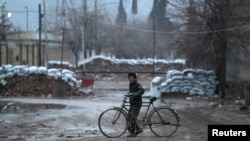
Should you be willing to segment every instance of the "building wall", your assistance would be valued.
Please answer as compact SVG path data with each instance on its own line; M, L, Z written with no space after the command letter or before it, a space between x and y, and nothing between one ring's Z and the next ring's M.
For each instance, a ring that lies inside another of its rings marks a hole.
M0 44L1 48L1 53L0 58L1 56L0 62L1 60L1 65L9 64L16 65L24 65L22 64L31 65L38 65L38 47L37 45L13 44L14 43L6 45L7 44ZM42 65L44 65L45 59L44 54L44 46L42 46L41 49L41 53Z
M7 64L18 65L26 64L32 66L37 66L39 65L38 58L39 58L38 51L38 46L39 41L38 36L38 32L20 32L16 33L13 33L9 35L5 42L0 42L0 66L3 65ZM42 64L43 66L47 66L47 62L51 60L60 61L61 61L62 52L61 45L61 37L59 36L53 35L48 34L48 39L45 39L45 34L42 34L41 58ZM63 57L63 61L66 61L75 64L74 59L75 58L71 50L65 47L64 50Z
M6 64L12 64L9 62L13 62L13 54L12 56L13 52L14 49L13 48L9 48L8 45L4 44L0 44L0 49L1 47L0 52L0 59L1 57L0 62L1 65Z
M32 66L38 66L38 46L36 45L19 44L19 45L12 46L8 45L9 46L3 45L1 47L1 57L0 62L1 60L1 65L9 64L16 65L22 65L24 64ZM60 48L46 48L45 50L45 46L42 46L41 49L41 54L42 64L43 66L47 66L47 62L51 60L56 61L61 61L62 51L62 49ZM72 63L70 64L75 64L74 58L75 58L71 50L66 48L63 51L63 61L66 61Z
M61 61L62 57L62 48L46 48L46 60L49 61ZM63 51L63 61L66 61L70 63L75 65L75 60L74 62L75 58L74 60L75 57L71 50L67 48L64 48Z

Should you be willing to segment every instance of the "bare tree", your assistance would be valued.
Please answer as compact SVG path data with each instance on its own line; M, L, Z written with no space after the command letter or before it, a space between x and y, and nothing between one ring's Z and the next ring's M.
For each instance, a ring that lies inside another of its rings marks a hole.
M66 15L66 27L65 34L66 38L65 39L66 47L70 48L75 57L75 65L77 66L81 54L83 54L83 58L87 58L87 55L92 56L93 52L96 48L96 46L100 46L102 45L98 43L96 39L98 35L96 35L97 21L97 17L101 19L102 18L101 14L95 12L98 12L96 11L88 11L87 6L87 0L84 0L84 4L83 2L80 8L74 8L74 4L72 0L67 6ZM58 18L58 23L60 24L61 22L60 18ZM100 50L97 52L101 52L100 48L97 48Z
M139 18L132 21L127 21L126 16L126 12L124 8L121 0L118 6L117 15L116 19L117 23L114 26L114 20L110 15L103 12L100 5L97 12L95 9L88 8L87 4L87 0L84 0L82 5L78 8L72 8L68 3L68 7L66 10L66 31L65 35L69 36L66 40L68 47L70 47L75 55L77 60L76 52L77 53L84 51L85 59L87 56L87 54L91 55L93 50L98 54L102 54L113 55L119 58L152 58L153 47L152 46L152 26L148 26L148 21L144 21ZM170 38L165 35L159 35L158 41L158 49L157 53L159 57L166 58L166 54L168 45ZM163 28L161 29L164 31L172 29L162 23L161 23ZM136 1L134 1L134 13L136 10ZM62 18L58 18L58 22L56 23L61 23L60 20ZM81 38L84 38L84 43L81 42ZM81 34L81 29L84 31ZM98 34L96 31L98 28ZM82 46L84 46L84 50L83 50ZM163 2L163 0L160 1ZM98 38L98 40L95 39Z
M244 56L245 60L249 60L249 50L246 48L248 43L240 30L229 30L236 26L240 27L246 23L244 19L237 14L235 9L241 5L240 1L236 1L232 2L228 0L224 1L212 0L204 0L198 1L194 0L190 0L182 5L189 5L183 8L186 10L180 10L185 18L185 34L184 34L178 38L180 39L172 44L179 44L178 52L180 52L176 54L186 54L187 58L189 62L189 66L197 68L198 67L202 67L208 69L212 69L216 70L217 77L219 84L216 92L220 94L223 99L225 96L226 72L226 65L228 61L233 59L238 61L240 56ZM238 48L233 47L232 45L238 46Z
M173 35L171 34L167 34L167 31L168 32L172 31L175 29L172 22L170 20L167 9L168 1L166 0L154 0L152 9L149 15L148 21L149 25L153 31L154 32L151 38L153 42L151 43L154 48L155 55L153 56L157 56L159 58L163 58L165 59L170 58L169 44L173 37ZM162 32L166 32L166 33L164 33Z
M65 42L71 50L75 57L75 63L76 67L78 67L79 53L80 52L82 51L82 35L83 37L81 30L81 26L80 26L82 22L83 21L79 20L79 13L73 9L72 8L69 12L68 10L68 24L70 24L65 33Z

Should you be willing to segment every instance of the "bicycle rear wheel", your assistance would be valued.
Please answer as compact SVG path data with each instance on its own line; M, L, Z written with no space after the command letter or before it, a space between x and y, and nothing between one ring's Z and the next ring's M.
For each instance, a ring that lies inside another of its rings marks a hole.
M148 122L150 130L157 136L162 137L168 137L172 135L176 132L178 127L179 127L179 119L177 113L172 109L168 107L160 107L155 110L153 110L150 114L148 118Z
M128 126L128 122L125 113L120 109L116 108L112 108L105 111L99 116L98 123L99 128L102 134L107 137L112 138L116 138L121 136L125 133Z

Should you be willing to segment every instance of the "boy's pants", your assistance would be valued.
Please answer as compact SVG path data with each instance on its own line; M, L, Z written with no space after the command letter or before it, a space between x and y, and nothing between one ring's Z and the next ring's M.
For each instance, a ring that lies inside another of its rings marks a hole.
M129 112L128 111L129 124L130 122L128 130L132 133L136 133L134 132L139 129L137 122L137 118L139 114L141 107L142 106L138 106L130 105Z

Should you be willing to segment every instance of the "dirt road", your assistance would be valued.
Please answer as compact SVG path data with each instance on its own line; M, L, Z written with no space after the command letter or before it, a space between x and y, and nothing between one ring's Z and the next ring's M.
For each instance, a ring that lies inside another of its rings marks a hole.
M97 123L99 114L106 109L115 106L119 106L121 102L123 93L126 93L126 86L127 82L97 82L93 89L94 93L86 97L67 97L58 99L52 98L2 98L0 100L1 105L0 118L0 141L8 141L12 140L19 141L69 141L73 140L96 141L165 141L207 141L207 124L250 124L250 113L248 109L240 111L240 106L233 104L228 100L222 100L214 98L213 100L203 97L187 98L182 96L178 97L164 98L156 104L164 105L165 104L171 104L177 111L181 120L181 126L173 136L166 138L160 138L153 135L149 129L144 129L144 132L133 138L127 138L127 133L120 138L112 139L104 137L99 130ZM147 86L147 81L143 85ZM149 99L144 98L145 101Z

